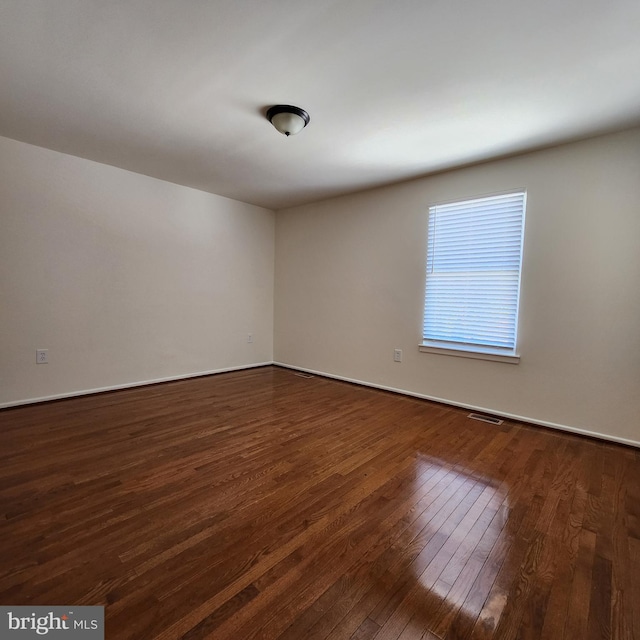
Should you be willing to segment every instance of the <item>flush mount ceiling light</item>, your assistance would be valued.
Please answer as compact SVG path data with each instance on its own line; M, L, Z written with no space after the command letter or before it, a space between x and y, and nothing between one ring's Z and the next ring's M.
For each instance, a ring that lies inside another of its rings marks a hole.
M310 121L309 113L298 107L290 105L276 105L269 108L266 114L267 118L279 132L287 136L294 135L300 132Z

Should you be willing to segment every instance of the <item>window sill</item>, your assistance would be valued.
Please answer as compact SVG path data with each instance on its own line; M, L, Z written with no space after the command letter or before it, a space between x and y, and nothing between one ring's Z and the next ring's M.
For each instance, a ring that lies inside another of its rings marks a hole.
M469 358L516 364L520 363L520 356L516 354L506 353L498 349L484 348L477 348L470 345L456 346L446 343L438 343L434 342L430 343L425 342L419 345L420 352Z

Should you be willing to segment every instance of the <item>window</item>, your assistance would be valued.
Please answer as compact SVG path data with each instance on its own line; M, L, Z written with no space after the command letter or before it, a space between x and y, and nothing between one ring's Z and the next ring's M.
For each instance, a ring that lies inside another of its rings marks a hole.
M520 192L438 205L430 207L427 244L427 265L422 350L513 362L517 362L516 345L524 217L526 193Z

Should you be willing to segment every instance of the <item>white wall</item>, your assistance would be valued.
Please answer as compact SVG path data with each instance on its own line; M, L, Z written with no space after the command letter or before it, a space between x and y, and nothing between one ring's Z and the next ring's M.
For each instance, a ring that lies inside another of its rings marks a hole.
M274 212L261 208L0 137L0 405L93 389L272 361L273 309ZM35 365L35 348L49 349L49 365ZM247 333L254 333L254 344L247 344Z
M271 211L0 137L0 405L102 388L271 362L275 337L275 360L288 365L618 439L640 442L640 128L621 133L276 213L275 334L273 320L274 215ZM418 352L423 294L427 207L434 202L519 188L528 190L518 366ZM35 365L35 348L49 348L49 365ZM403 348L404 362L393 363L393 348ZM255 343L246 343L248 332L254 333Z
M293 366L541 422L640 443L640 128L586 141L279 212L276 221L275 361ZM423 298L427 211L431 203L498 192L522 187L528 191L519 336L520 365L514 365L419 352ZM403 363L393 363L393 348L403 348Z

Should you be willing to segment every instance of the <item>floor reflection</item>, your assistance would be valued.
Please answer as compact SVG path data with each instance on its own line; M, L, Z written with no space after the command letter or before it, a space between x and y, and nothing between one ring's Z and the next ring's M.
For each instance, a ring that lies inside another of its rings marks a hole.
M416 460L415 477L411 490L416 502L409 521L392 546L393 560L378 586L386 592L373 617L384 629L383 637L418 638L427 631L446 638L468 633L476 623L484 625L489 632L496 626L507 599L494 582L508 549L508 536L506 528L509 518L508 488L499 479L449 464L432 456L419 454Z

